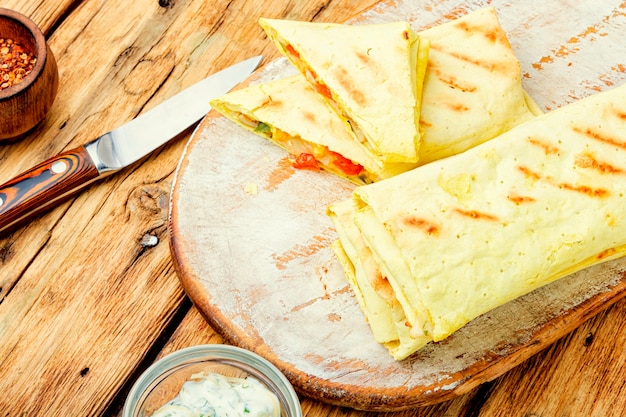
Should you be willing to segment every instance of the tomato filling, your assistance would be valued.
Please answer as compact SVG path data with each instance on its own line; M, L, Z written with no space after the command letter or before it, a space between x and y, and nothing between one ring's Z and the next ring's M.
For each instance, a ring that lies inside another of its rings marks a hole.
M330 90L326 85L319 82L315 82L315 90L320 94L331 100L333 99L332 94Z
M320 169L318 162L313 155L306 153L301 153L296 159L293 164L293 167L297 169L306 169L310 170L319 171Z
M344 174L348 176L355 176L360 174L364 169L362 165L357 164L337 153L329 150L325 146L325 155L320 158L326 159L339 170ZM303 152L299 154L292 166L297 169L320 170L319 159L312 154ZM329 165L327 161L326 165Z
M304 169L318 171L321 169L320 165L330 168L335 168L346 176L356 176L361 174L364 169L362 165L356 163L336 152L330 150L327 146L310 144L298 138L293 137L279 129L270 126L264 123L254 119L240 112L238 116L241 123L251 128L257 133L272 139L293 154L297 156L292 165L295 169Z
M364 170L363 165L357 164L337 153L329 150L329 152L332 157L332 163L346 175L358 175Z
M295 58L299 59L300 57L299 53L295 50L291 44L286 44L285 48L287 52Z
M327 98L331 100L333 99L332 94L329 88L324 83L320 82L316 73L311 69L306 67L302 61L299 54L291 44L287 43L285 46L286 53L290 56L292 60L296 62L299 69L305 71L306 78L311 82L317 92Z

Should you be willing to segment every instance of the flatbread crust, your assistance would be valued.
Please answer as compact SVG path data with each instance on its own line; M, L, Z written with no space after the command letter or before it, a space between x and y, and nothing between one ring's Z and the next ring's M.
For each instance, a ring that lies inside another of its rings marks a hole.
M361 236L360 231L352 220L356 212L357 208L353 200L346 200L332 205L328 209L328 213L335 223L340 239L332 243L332 247L344 269L347 278L356 295L358 302L373 333L375 340L385 346L393 357L399 360L405 358L429 342L431 338L426 335L421 327L414 327L410 324L421 321L425 323L425 317L419 318L414 314L415 310L404 310L402 305L408 301L402 303L398 300L397 295L404 295L401 290L393 288L392 284L386 277L389 273L384 263L378 262ZM412 314L409 319L405 313ZM393 284L398 285L394 280Z
M405 312L408 327L420 327L433 341L441 341L476 317L522 295L583 268L625 255L626 245L626 84L618 88L592 96L526 122L492 140L458 155L423 166L385 181L357 188L353 195L354 212L348 218L330 215L334 222L354 223L360 232L357 238L340 233L341 245L359 245L354 241L360 239L371 251L371 260L353 258L353 262L369 262L373 259L385 274ZM353 227L340 224L338 230ZM418 321L425 317L429 320L425 323Z
M327 101L361 145L377 159L383 162L415 163L418 159L418 150L420 143L419 120L421 82L418 67L424 68L427 57L418 53L428 44L420 44L420 39L407 22L397 22L363 25L354 25L297 21L261 18L259 22L271 40Z
M504 30L500 24L494 7L486 7L472 12L458 19L418 32L420 38L430 40L429 60L423 85L420 118L422 141L419 151L419 165L460 153L488 140L541 113L539 108L523 89L521 67Z

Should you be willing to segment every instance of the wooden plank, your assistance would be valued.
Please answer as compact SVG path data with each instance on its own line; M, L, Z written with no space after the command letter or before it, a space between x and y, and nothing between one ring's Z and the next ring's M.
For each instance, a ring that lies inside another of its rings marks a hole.
M27 16L38 25L47 38L52 33L54 25L63 19L64 15L69 12L75 3L73 0L60 0L56 2L47 1L13 0L5 0L1 7L11 9L19 12Z
M183 303L183 295L169 259L168 234L164 226L173 172L189 132L137 166L101 183L10 236L0 239L0 373L0 409L3 415L102 415L148 350L155 345ZM266 52L268 59L277 55L252 21L260 16L342 21L373 3L342 0L277 2L273 1L169 1L168 7L159 7L156 0L119 1L7 0L1 5L25 12L44 28L59 62L61 77L59 95L51 114L35 133L19 144L0 147L0 182L35 162L117 126L181 88L226 64L255 53ZM620 392L624 390L624 300L553 347L494 382L451 402L397 413L393 416L587 415L586 409L594 415L617 416L624 407ZM220 339L193 310L176 332L169 350L187 343L216 342ZM358 416L373 415L303 400L304 413L309 416ZM555 64L544 63L540 55L528 60L544 67L567 65L570 55L554 55ZM620 67L591 83L582 83L581 89L596 88L598 83L614 82ZM143 236L156 236L159 243L153 247L141 244ZM200 39L193 37L195 26L211 33ZM131 73L141 82L126 86L123 79ZM616 20L624 3L615 2ZM451 1L439 1L435 7L449 7ZM480 414L480 395L488 397ZM155 58L164 60L153 67L148 63ZM589 339L588 332L594 335L589 346L581 348ZM530 70L529 77L539 77L539 71ZM596 1L577 4L596 6ZM573 63L581 66L582 57ZM591 32L583 40L595 37Z
M159 359L168 354L183 348L202 344L223 343L222 337L211 328L198 309L192 308L182 321L177 329L166 343L156 359ZM399 412L385 413L389 417L409 417L460 416L468 408L476 393L471 393L445 403L411 409ZM344 417L363 417L374 414L371 413L333 406L315 401L300 394L300 398L303 414L309 417L324 417L329 416ZM112 410L112 414L104 417L122 417L118 410Z
M626 364L626 324L623 319L626 312L626 300L622 300L607 310L585 323L575 331L560 340L545 351L527 361L496 381L491 389L480 414L486 416L498 415L515 417L532 416L558 416L563 415L621 417L626 409L626 399L623 394L626 387L624 368Z
M0 372L0 410L9 414L50 415L101 415L176 314L185 297L170 260L166 224L172 175L190 131L140 164L95 185L78 196L11 235L0 239L1 256L0 353L3 363ZM171 2L164 8L156 1L88 0L74 7L72 2L21 0L4 5L25 11L47 29L56 28L48 37L60 69L59 96L44 123L24 141L0 150L0 170L0 178L7 179L46 157L87 141L135 117L186 86L227 65L270 49L255 22L263 14L310 19L333 15L346 18L366 4L352 5L347 2L298 1L289 3L233 1L205 1ZM157 237L157 245L142 245L145 236Z

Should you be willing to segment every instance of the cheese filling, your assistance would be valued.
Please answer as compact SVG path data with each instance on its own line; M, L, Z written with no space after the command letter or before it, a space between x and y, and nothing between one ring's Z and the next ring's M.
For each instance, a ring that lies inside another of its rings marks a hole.
M275 127L259 121L243 113L239 113L237 117L240 122L258 134L272 140L280 146L287 150L297 158L293 167L307 169L317 169L321 168L344 177L358 177L361 182L368 183L374 182L379 178L376 178L359 164L354 162L338 153L331 150L326 146L308 142L299 137L291 135ZM313 165L309 162L307 163L301 162L304 155L309 155L313 157L317 164Z

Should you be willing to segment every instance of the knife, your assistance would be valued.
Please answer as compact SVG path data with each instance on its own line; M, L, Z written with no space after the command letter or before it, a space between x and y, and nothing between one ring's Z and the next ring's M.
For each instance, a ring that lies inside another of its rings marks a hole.
M258 66L262 57L256 56L222 70L193 85L125 124L103 135L88 143L64 152L45 161L22 173L0 186L0 234L43 212L93 182L131 165L163 145L206 115L210 109L209 101L224 94L249 76Z

